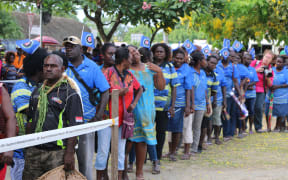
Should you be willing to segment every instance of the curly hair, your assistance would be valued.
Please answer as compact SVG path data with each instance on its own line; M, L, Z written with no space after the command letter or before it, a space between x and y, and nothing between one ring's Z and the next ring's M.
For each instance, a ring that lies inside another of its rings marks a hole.
M168 62L171 56L171 52L169 46L165 43L156 43L158 44L154 44L151 49L152 52L154 57L152 58L155 58L155 53L156 49L160 46L160 47L164 48L165 52L165 56L164 61L167 62Z
M183 49L181 48L182 49L179 48L173 51L173 57L174 57L179 53L183 55L185 58L185 53Z
M146 63L150 61L151 61L152 57L151 51L147 48L146 47L142 47L138 50L139 52L142 56L141 57L141 61L142 63Z
M44 59L48 56L46 49L42 48L38 48L33 54L29 54L24 58L23 63L23 70L26 76L29 77L36 75L38 72L42 72L43 70Z
M194 63L193 66L194 64L194 66L199 64L202 59L204 58L204 54L202 52L198 51L195 51L191 53L190 56L190 57Z
M104 44L101 49L101 53L104 54L105 54L108 48L110 47L114 47L116 46L112 43L104 43Z
M7 53L6 51L5 58L6 63L9 63L10 62L10 58L12 54L13 55L15 59L15 55L14 52L10 51L8 51Z

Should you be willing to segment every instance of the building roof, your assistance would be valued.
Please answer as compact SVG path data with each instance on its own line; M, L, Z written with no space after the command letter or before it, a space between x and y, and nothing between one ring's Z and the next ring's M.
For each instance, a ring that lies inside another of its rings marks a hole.
M84 25L84 31L88 32L92 32L89 28L89 27L78 21L77 20L60 17L57 17L53 16L50 22L46 25L43 24L42 29L42 35L45 36L49 36L54 38L60 42L67 36L73 35L79 37L80 39L83 26ZM17 22L20 26L25 37L25 38L29 38L28 31L29 26L28 19L26 13L14 12L12 14L15 18ZM39 26L40 19L38 14L35 14L33 20L33 25L35 25ZM31 35L31 39L32 39L38 36L39 35Z

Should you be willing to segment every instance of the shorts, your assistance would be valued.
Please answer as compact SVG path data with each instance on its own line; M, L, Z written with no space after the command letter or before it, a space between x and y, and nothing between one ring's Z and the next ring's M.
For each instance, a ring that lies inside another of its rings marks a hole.
M210 117L206 117L204 116L202 121L201 128L201 129L208 128L209 124L209 121L211 121L211 115Z
M183 126L184 114L184 107L176 107L175 109L175 113L174 117L169 119L168 126L168 131L173 132L180 132L180 134L183 130Z
M217 105L213 110L212 117L211 115L212 121L212 125L216 126L220 126L222 125L221 116L222 111L222 107L220 104L219 106Z

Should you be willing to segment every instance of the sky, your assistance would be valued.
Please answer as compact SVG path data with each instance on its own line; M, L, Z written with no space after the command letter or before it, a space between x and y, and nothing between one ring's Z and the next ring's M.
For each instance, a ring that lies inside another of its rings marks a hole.
M85 15L82 9L78 9L77 12L77 17L79 20L79 21L83 22L83 21L85 17Z

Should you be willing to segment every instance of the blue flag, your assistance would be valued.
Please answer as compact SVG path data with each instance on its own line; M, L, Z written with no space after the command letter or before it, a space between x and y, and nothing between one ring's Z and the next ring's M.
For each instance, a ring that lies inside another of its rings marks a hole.
M93 34L89 32L82 32L81 41L82 46L90 47L94 49L95 48L95 44Z
M28 40L30 41L25 40L24 42L24 40L20 42L19 47L24 51L29 54L33 54L38 48L40 46L40 42L36 40Z
M222 55L226 61L226 59L227 59L230 53L229 54L229 49L225 47L224 48L220 50L221 57Z
M196 46L194 46L192 42L188 39L184 41L183 46L186 50L188 53L189 54L196 50Z
M238 52L243 48L243 45L240 43L242 42L240 42L236 40L235 40L232 47L233 47L234 50Z
M286 55L288 55L288 46L286 45L285 44L284 50Z
M205 55L206 59L208 55L209 56L211 52L211 50L207 44L203 49L202 47L202 53Z
M16 47L20 48L20 45L24 43L26 43L30 41L30 39L25 39L23 40L16 40Z
M230 40L228 39L224 39L223 42L223 48L228 48L229 50L230 46Z
M249 52L249 53L252 57L253 61L255 58L255 49L252 47Z
M148 37L144 36L142 36L141 39L140 43L140 47L144 47L150 49L150 39Z

